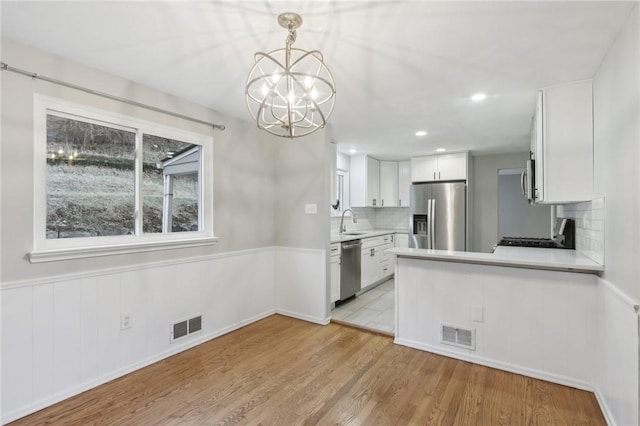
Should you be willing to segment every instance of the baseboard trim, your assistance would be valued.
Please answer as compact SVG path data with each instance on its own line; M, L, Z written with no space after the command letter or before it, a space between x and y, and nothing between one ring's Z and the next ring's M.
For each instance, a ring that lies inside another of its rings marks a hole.
M91 389L138 370L211 340L231 332L275 314L276 310L269 310L231 325L209 333L201 335L197 338L170 349L131 365L102 376L33 403L25 407L8 413L2 417L2 425L11 422L57 403Z
M568 377L528 368L512 364L478 356L464 354L439 347L401 338L395 338L394 343L404 346L410 347L444 356L485 366L546 381L587 391L594 392L594 387L592 384Z
M299 313L283 309L276 309L275 313L294 318L322 325L328 325L331 319L330 317L322 318L315 317L304 314Z
M603 394L597 386L595 386L593 391L596 397L598 403L608 425L615 426L616 424L613 414L610 409Z

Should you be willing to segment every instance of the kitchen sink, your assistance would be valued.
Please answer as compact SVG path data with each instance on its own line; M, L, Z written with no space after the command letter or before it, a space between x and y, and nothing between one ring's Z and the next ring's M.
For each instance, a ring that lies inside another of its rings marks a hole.
M367 234L364 232L343 232L341 235L354 236Z

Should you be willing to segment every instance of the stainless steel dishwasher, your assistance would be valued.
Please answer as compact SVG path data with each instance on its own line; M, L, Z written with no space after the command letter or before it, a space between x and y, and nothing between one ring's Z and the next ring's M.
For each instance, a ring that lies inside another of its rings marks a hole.
M361 240L353 240L349 241L343 242L341 246L340 290L340 300L344 301L355 295L361 288Z

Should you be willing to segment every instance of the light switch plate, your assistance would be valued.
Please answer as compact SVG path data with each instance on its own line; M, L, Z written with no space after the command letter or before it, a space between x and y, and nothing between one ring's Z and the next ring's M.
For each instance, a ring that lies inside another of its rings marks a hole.
M317 204L305 204L305 214L317 214Z
M131 328L132 326L131 318L131 314L127 313L122 313L121 316L121 330L125 330Z
M472 306L472 318L474 322L478 322L482 323L484 321L483 314L483 308L484 307L475 305L476 306Z

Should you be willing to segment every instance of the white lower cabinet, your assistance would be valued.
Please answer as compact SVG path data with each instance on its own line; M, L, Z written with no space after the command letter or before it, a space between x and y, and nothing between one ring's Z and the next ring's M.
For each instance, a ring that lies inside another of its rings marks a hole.
M361 289L364 289L372 284L377 281L378 269L378 261L375 254L375 247L372 247L362 251L361 264Z
M394 238L395 234L388 234L386 235L362 239L361 258L361 289L365 289L370 286L392 275L394 271L390 255L386 254L385 250L389 249L394 247Z
M408 234L402 233L398 233L396 234L395 235L395 247L404 248L408 248L409 246L409 241Z
M379 279L389 278L394 272L394 267L392 261L393 256L385 252L388 249L394 248L394 242L390 242L388 243L377 247L378 252L380 256L378 266Z
M330 293L331 303L336 302L340 297L340 267L341 263L340 248L340 243L331 243L330 270L330 276L331 282Z

